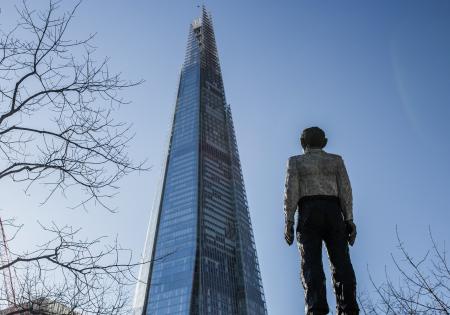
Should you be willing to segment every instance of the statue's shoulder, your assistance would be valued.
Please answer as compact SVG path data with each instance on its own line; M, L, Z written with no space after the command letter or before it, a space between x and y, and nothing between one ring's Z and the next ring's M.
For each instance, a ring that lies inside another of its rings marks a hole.
M298 161L302 159L303 156L304 158L304 154L300 154L302 155L297 155L291 156L288 160L289 163L292 163Z
M301 155L296 155L289 157L287 164L288 164L288 167L292 167L297 166L298 162L301 161L303 154Z
M343 161L343 159L341 155L330 153L326 152L326 154L327 158L338 162Z
M342 156L337 154L325 152L327 153L325 154L331 158L338 159L342 159Z

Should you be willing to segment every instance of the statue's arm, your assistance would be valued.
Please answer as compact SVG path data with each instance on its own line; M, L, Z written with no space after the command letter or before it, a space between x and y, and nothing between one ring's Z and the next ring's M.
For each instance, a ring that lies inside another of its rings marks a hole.
M286 177L285 184L284 208L285 218L286 223L289 222L294 223L295 213L296 212L300 194L299 187L299 182L298 171L296 165L295 157L291 157L288 161Z
M339 156L338 162L337 173L337 177L338 191L341 204L345 220L353 220L353 201L351 184L348 175L343 159Z

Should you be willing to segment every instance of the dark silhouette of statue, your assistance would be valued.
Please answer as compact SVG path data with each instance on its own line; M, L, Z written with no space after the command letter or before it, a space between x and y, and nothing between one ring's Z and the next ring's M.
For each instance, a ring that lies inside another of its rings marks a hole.
M360 314L356 299L356 280L349 254L348 244L353 245L356 237L356 227L353 221L352 200L352 192L350 183L343 160L340 156L328 153L323 150L327 143L327 139L323 130L317 127L312 127L304 130L301 136L301 144L304 150L304 154L291 157L288 162L285 192L285 240L290 246L294 241L294 221L295 213L298 208L298 220L296 234L302 262L301 278L305 293L305 313L311 315L328 314L329 310L326 297L325 277L322 262L322 243L325 243L331 265L332 276L337 305L337 314L346 315Z

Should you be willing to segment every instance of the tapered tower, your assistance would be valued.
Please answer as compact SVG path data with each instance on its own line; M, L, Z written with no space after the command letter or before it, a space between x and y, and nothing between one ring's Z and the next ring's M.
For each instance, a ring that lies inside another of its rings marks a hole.
M142 267L135 297L135 314L153 314L187 315L222 314L263 315L267 314L254 240L230 108L226 101L213 28L210 14L203 8L201 17L193 21L190 27L186 56L181 72L166 162L159 196L153 209L146 242L144 256L153 262Z

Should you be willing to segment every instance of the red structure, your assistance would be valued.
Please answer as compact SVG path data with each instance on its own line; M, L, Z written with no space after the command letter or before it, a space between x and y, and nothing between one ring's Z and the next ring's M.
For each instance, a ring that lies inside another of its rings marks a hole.
M4 287L5 287L6 295L9 305L15 305L16 303L15 291L14 290L12 273L11 268L9 265L11 263L9 250L7 244L7 240L6 235L4 229L3 222L0 217L0 268L2 268Z

